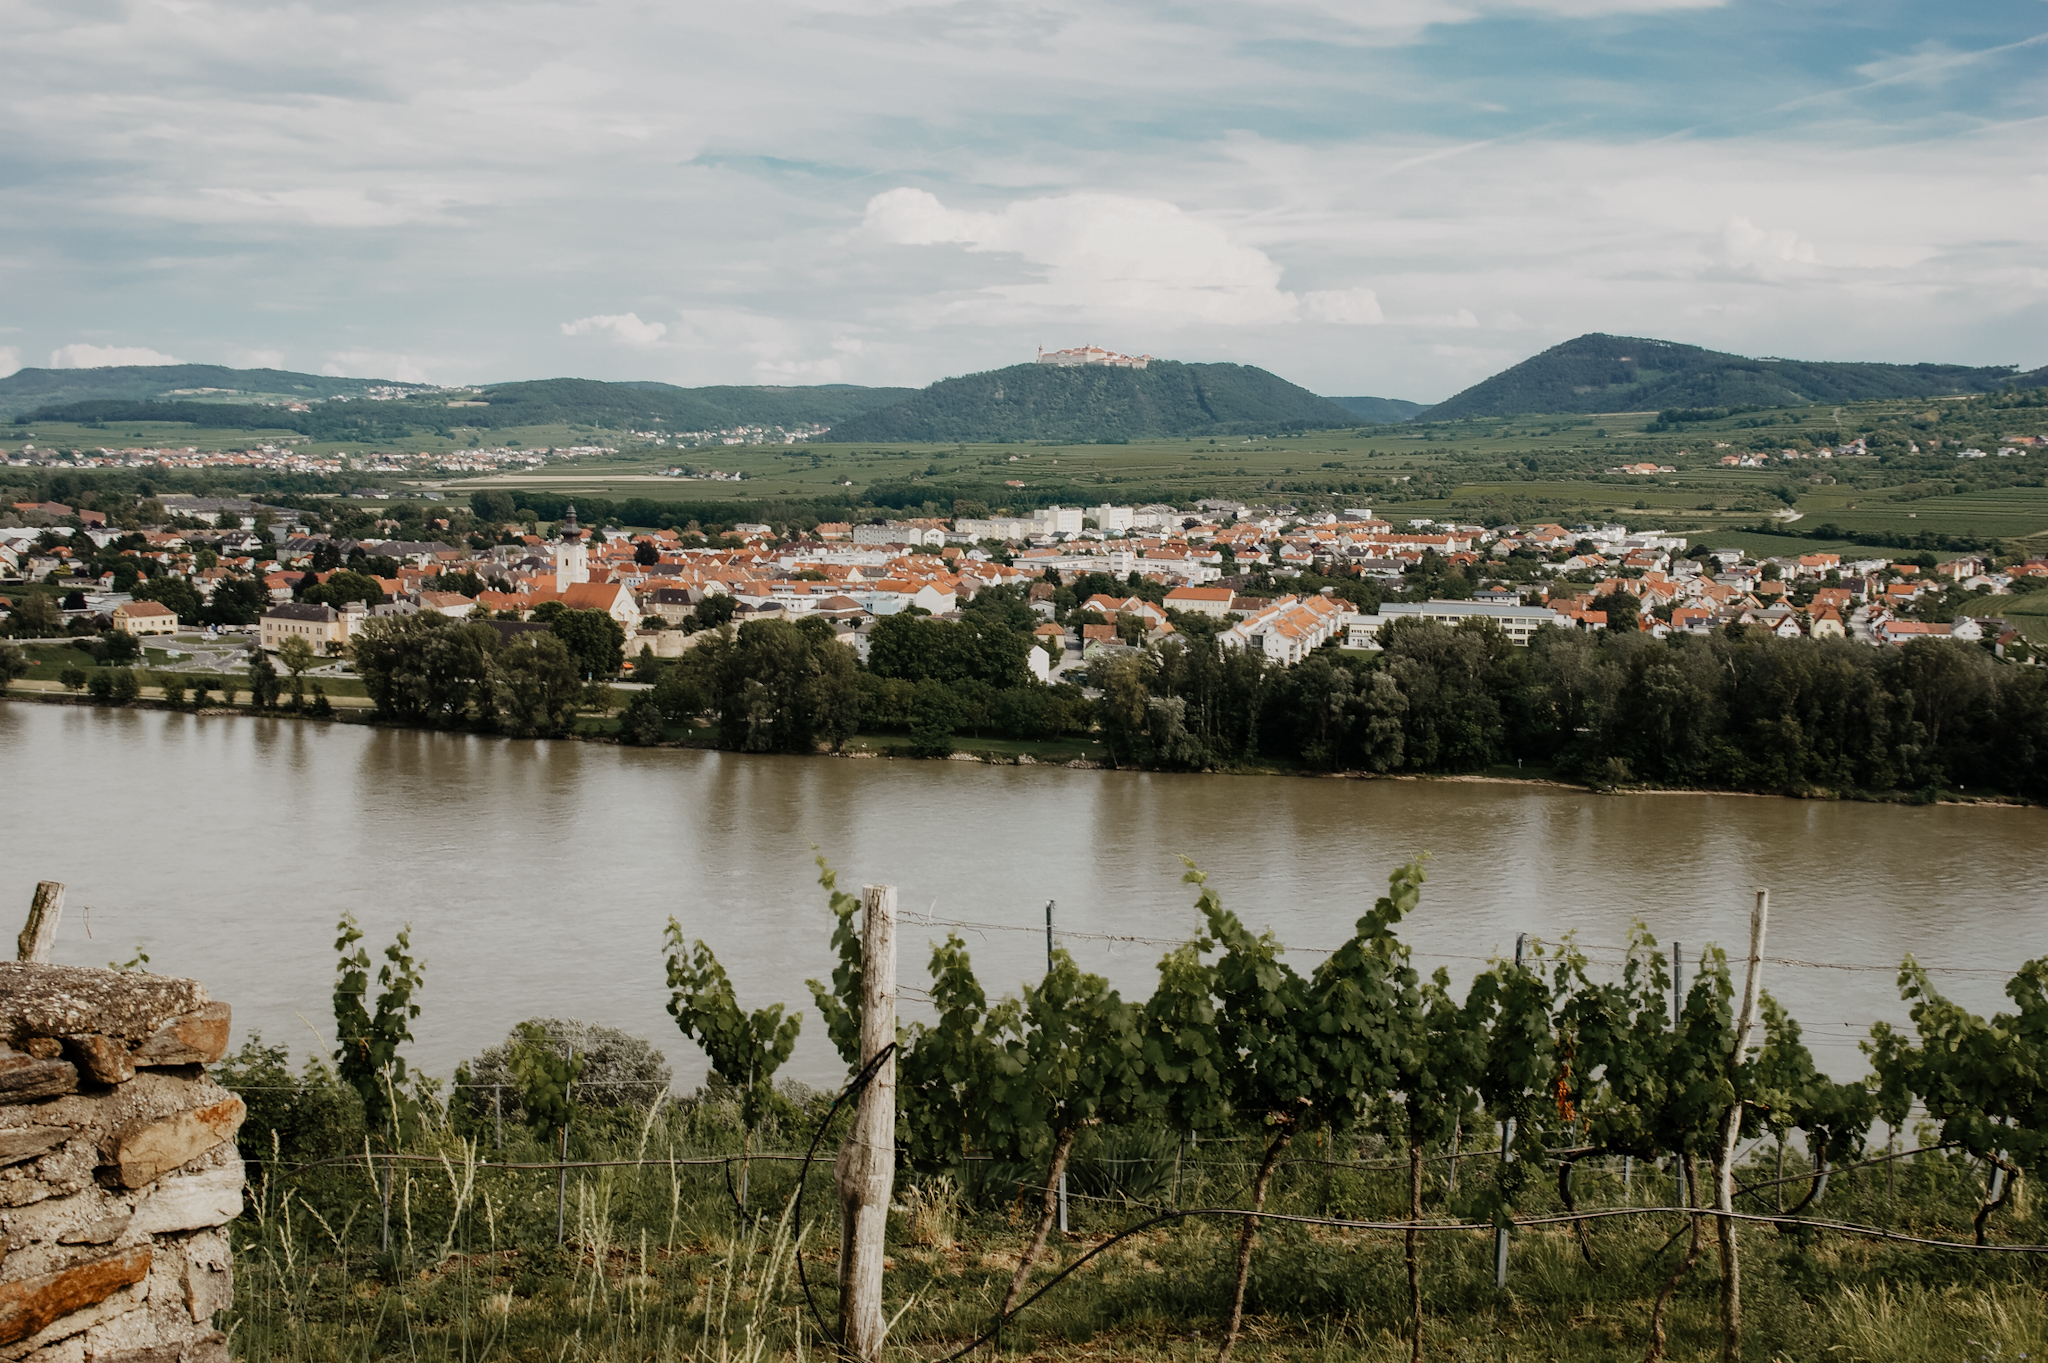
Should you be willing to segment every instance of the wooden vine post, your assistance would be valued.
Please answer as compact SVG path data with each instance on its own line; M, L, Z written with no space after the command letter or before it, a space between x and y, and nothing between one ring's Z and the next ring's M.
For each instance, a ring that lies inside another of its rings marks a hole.
M37 886L26 923L18 937L18 962L48 962L58 926L62 916L66 891L65 884L43 880Z
M1739 1096L1724 1115L1714 1156L1715 1206L1722 1271L1721 1294L1724 1363L1740 1363L1741 1311L1738 1247L1733 1211L1733 1161L1741 1131L1743 1104ZM1742 1063L1757 1015L1761 978L1761 956L1767 928L1769 892L1758 890L1750 924L1750 944L1730 1063L1731 1078Z
M881 1063L860 1096L849 1132L837 1158L836 1172L842 1215L839 1273L841 1338L846 1356L867 1363L878 1363L887 1326L882 1309L883 1260L887 1211L893 1191L896 1116L894 1055ZM860 1061L863 1069L895 1041L896 964L894 939L896 887L864 886L864 902Z

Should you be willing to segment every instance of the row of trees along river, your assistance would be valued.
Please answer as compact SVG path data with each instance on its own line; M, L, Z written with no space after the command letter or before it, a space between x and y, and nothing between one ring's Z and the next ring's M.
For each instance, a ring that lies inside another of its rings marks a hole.
M1767 792L1917 795L1966 789L2039 797L2048 793L2048 670L1999 660L1981 646L1926 640L1898 648L1776 637L1751 629L1660 640L1632 632L1539 631L1527 648L1513 647L1490 622L1396 621L1376 654L1324 649L1291 669L1217 644L1215 621L1180 615L1180 631L1140 650L1096 658L1079 684L1038 685L1025 667L1036 618L1013 589L979 595L956 622L908 614L877 621L865 665L820 621L759 621L721 629L672 663L643 652L634 676L656 684L627 703L617 732L628 743L708 736L733 751L834 751L861 733L906 734L910 753L937 756L980 739L1099 740L1114 765L1170 770L1277 767L1449 774L1524 765L1601 786L1641 783ZM491 628L426 614L371 622L354 648L358 668L381 717L408 723L547 735L571 730L588 682L613 675L623 660L623 633L597 612L563 612L547 633L503 639Z

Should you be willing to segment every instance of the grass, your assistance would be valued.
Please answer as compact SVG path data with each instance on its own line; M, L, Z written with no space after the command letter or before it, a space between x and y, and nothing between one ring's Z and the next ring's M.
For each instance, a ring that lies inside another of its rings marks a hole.
M835 1319L836 1205L830 1186L830 1140L813 1172L800 1233L788 1216L796 1166L756 1160L749 1180L753 1214L738 1217L724 1169L682 1161L734 1154L739 1138L729 1106L700 1101L575 1137L571 1159L628 1160L624 1167L572 1170L566 1186L566 1244L554 1244L557 1185L552 1172L486 1169L490 1133L438 1133L417 1146L430 1160L398 1167L391 1196L392 1248L378 1245L379 1201L362 1172L332 1167L295 1178L274 1162L253 1173L251 1212L236 1228L235 1354L252 1363L323 1363L345 1359L691 1360L753 1362L828 1353L791 1274L797 1250L827 1320ZM1760 1359L2012 1360L2048 1349L2048 1269L2029 1257L1944 1254L1825 1234L1785 1235L1762 1227L1742 1229L1748 1357ZM1506 1291L1494 1288L1491 1234L1479 1229L1424 1237L1425 1351L1430 1358L1616 1360L1642 1357L1650 1304L1676 1259L1669 1238L1683 1223L1670 1210L1592 1223L1593 1265L1564 1228L1515 1233ZM1004 1352L1038 1358L1125 1358L1177 1363L1214 1356L1237 1222L1193 1219L1158 1226L1108 1248L1005 1330ZM1029 1168L979 1162L958 1177L900 1174L889 1229L885 1303L894 1357L936 1361L985 1329L1026 1238ZM1400 1234L1267 1222L1252 1266L1245 1357L1370 1361L1406 1358L1410 1328ZM1181 1206L1243 1205L1249 1146L1226 1139L1183 1150L1163 1131L1091 1131L1073 1168L1071 1233L1054 1236L1038 1285L1178 1193ZM1821 1214L1964 1238L1978 1174L1959 1160L1927 1155L1901 1165L1892 1185L1881 1170L1837 1174ZM1281 1167L1270 1210L1396 1220L1406 1199L1400 1151L1345 1144L1342 1169L1305 1156ZM1718 1272L1712 1246L1680 1287L1669 1322L1672 1358L1706 1358L1718 1353ZM1582 1206L1670 1205L1671 1180L1639 1164L1626 1191L1612 1162L1580 1169ZM1447 1188L1445 1161L1429 1165L1426 1216L1470 1215L1492 1161L1483 1153L1463 1161L1461 1193ZM2006 1243L2048 1239L2048 1222L2032 1210L1998 1214L1994 1237ZM541 1139L513 1129L503 1159L545 1161ZM1535 1180L1522 1211L1556 1210L1548 1178ZM773 1147L801 1146L808 1127L792 1120Z

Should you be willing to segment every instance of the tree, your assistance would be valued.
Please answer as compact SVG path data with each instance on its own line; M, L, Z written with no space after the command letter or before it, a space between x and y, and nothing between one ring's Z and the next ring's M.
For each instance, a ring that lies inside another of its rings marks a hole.
M0 694L4 694L13 681L25 675L31 667L26 654L19 646L9 643L0 643Z
M87 675L84 670L75 666L65 666L59 673L58 678L61 685L74 694L87 684Z
M341 570L332 573L324 583L316 582L302 583L301 600L313 604L326 604L338 609L353 600L369 605L385 603L386 596L378 579L360 572L349 570Z
M110 699L113 704L124 706L129 705L139 698L141 691L141 676L134 670L127 667L113 671L111 675L112 681Z
M452 724L461 722L492 704L494 698L487 663L500 641L495 631L486 625L459 622L435 612L421 612L406 616L376 617L366 621L350 646L357 670L379 715L416 723Z
M260 581L254 578L225 578L217 583L200 613L201 622L209 625L239 627L255 624L271 603L269 592Z
M665 719L661 704L652 691L640 691L635 693L621 714L620 737L627 743L640 746L650 746L660 743L665 737Z
M511 494L502 490L492 489L472 493L470 499L471 510L479 522L494 526L498 526L511 522L518 512Z
M131 593L135 600L155 601L174 611L182 624L200 624L202 603L197 592L187 580L166 574L136 584Z
M515 636L490 655L487 665L488 685L501 723L508 732L522 737L546 737L565 732L572 723L583 690L575 663L562 639L552 633L526 632Z
M1641 600L1625 590L1617 589L1601 596L1606 616L1606 630L1616 633L1631 633L1637 631L1641 607Z
M281 693L277 669L267 656L257 650L247 667L253 705L260 709L273 708Z
M62 634L64 627L64 617L48 593L36 591L26 591L17 595L11 612L6 622L7 632L18 638L48 638Z
M583 679L594 680L616 676L623 666L625 638L624 628L607 613L599 610L565 610L549 622L549 630L565 644Z

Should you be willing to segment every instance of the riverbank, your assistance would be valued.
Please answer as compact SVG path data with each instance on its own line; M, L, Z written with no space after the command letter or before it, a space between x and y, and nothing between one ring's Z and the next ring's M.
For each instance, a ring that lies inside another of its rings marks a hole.
M1291 765L1263 763L1195 772L1157 774L1216 776L1279 776L1363 782L1410 782L1517 786L1602 795L1711 796L1924 806L1933 805L2023 809L2040 807L2035 800L1999 793L1975 795L1959 791L1751 791L1713 787L1597 786L1505 767L1485 772L1449 773L1314 771ZM948 761L1019 767L1045 766L1081 770L1116 769L1101 741L1093 739L1025 740L963 738L943 758L916 754L907 736L856 733L839 751L820 750L811 756L845 760ZM144 687L128 706L104 705L53 682L21 678L0 699L95 709L124 708L178 712L205 716L286 719L395 728L414 727L378 720L367 696L328 693L332 714L320 715L282 705L265 710L249 705L210 705L200 710L166 704L160 687ZM551 738L628 747L616 715L580 713L572 730ZM722 752L709 725L684 734L673 723L665 728L671 736L644 748ZM486 730L463 730L481 737L511 737Z

